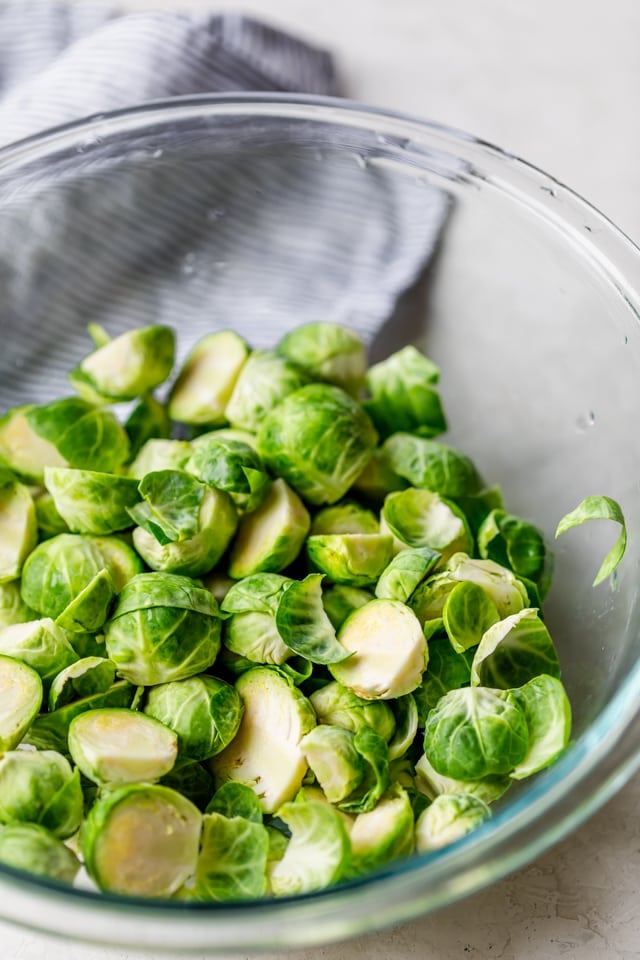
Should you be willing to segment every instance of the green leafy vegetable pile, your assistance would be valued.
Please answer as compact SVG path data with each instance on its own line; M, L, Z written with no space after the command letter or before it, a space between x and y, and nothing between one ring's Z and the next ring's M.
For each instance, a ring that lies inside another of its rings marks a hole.
M452 843L482 823L509 785L550 765L569 742L570 706L561 682L559 658L540 609L551 578L552 557L538 528L507 510L498 487L487 488L469 457L433 438L446 430L435 365L410 346L367 369L364 345L352 331L321 322L298 328L271 350L253 350L233 332L212 333L195 347L174 381L165 404L153 396L174 366L174 335L166 327L152 326L111 339L97 326L90 329L97 347L69 376L79 395L10 410L0 422L0 862L71 883L82 863L99 888L124 894L212 901L303 893L374 870L392 860ZM561 522L558 533L595 516L615 519L623 531L601 574L611 573L624 552L624 521L615 501L592 497ZM185 425L192 439L175 439L175 424ZM129 403L125 422L110 407Z

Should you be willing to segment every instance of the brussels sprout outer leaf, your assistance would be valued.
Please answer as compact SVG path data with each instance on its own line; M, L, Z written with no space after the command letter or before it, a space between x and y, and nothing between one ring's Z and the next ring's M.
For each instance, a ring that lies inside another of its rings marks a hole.
M322 600L324 609L335 630L339 630L349 615L375 598L372 594L364 589L342 585L335 585L323 591Z
M390 703L380 700L366 700L359 697L349 689L336 681L332 681L314 692L310 698L320 724L341 726L355 733L365 727L371 727L386 741L390 740L395 730L395 719Z
M263 823L263 815L259 800L254 791L248 786L242 783L227 780L214 794L206 808L206 813L217 813L229 818L240 818L257 823Z
M37 672L26 664L16 659L0 655L0 754L13 749L20 743L39 711L42 703L43 693L42 682Z
M197 584L191 578L174 574L159 573L145 573L134 577L126 584L121 593L111 619L116 619L128 613L158 607L176 608L200 613L210 617L219 617L218 605L211 593Z
M94 633L100 630L105 623L114 593L111 577L107 570L103 569L73 598L69 604L56 618L56 624L71 633L79 632Z
M447 426L439 395L434 386L439 377L439 371L435 364L413 347L408 346L368 369L366 379L367 387L372 396L364 405L381 435L385 437L397 431L404 431L430 437L445 431Z
M281 596L276 613L276 622L277 628L285 643L293 650L313 663L323 664L338 663L351 655L343 648L336 638L335 631L323 608L321 584L324 577L320 574L311 574L302 581L294 581Z
M0 863L41 876L72 884L80 868L80 861L68 847L44 828L36 824L15 822L0 828Z
M462 654L455 651L447 636L433 636L428 640L429 661L420 686L412 692L418 711L419 726L423 727L429 712L448 691L470 685L471 654ZM443 621L428 621L432 624Z
M354 734L354 746L365 762L364 774L359 785L350 796L341 801L338 805L344 811L350 813L359 813L369 811L373 809L389 785L389 757L386 742L373 728L363 727Z
M39 823L64 840L77 831L83 815L83 800L78 772L73 772L68 761L55 751L31 751L18 750L4 753L0 761L0 823L19 821Z
M559 659L550 634L535 609L525 609L496 623L486 631L475 653L471 670L471 685L491 686L502 690L521 686L542 673L558 677L560 673Z
M162 470L147 474L141 481L138 488L140 495L145 502L132 506L128 512L133 521L155 537L161 545L173 542L186 540L195 536L198 531L200 510L206 488L203 484L186 472L177 470Z
M443 608L443 621L451 644L456 652L461 653L479 644L485 632L500 619L496 606L486 592L474 582L461 582L456 585L448 595Z
M560 520L555 533L556 538L568 530L589 520L600 519L610 519L620 524L621 529L618 539L603 561L594 581L593 586L597 585L613 573L623 558L627 542L627 531L624 516L620 505L610 497L597 495L586 497L574 510L567 514Z
M221 610L230 614L250 612L260 612L266 614L275 614L281 594L293 581L289 578L279 574L267 573L262 573L245 577L240 581L231 585L220 605Z
M133 460L128 467L127 473L130 478L135 478L141 481L149 474L166 470L183 470L190 458L192 451L192 446L188 441L163 438L151 438L144 443Z
M151 439L168 439L171 435L171 422L165 405L161 403L150 393L141 398L131 412L124 424L129 440L131 459L135 458L146 442Z
M238 817L228 818L219 812L204 815L200 854L197 863L193 895L197 900L217 901L250 899L264 896L267 885L266 873L269 848L268 833L262 824Z
M413 694L408 694L398 698L395 702L396 729L393 736L388 745L388 757L390 762L404 756L416 737L418 726L418 710Z
M456 780L437 773L424 753L415 765L415 782L418 789L431 801L441 794L468 794L473 795L487 804L491 803L502 797L513 783L509 775L489 776L479 780L469 781Z
M239 375L224 414L233 427L255 432L268 413L287 396L302 387L307 381L306 375L287 359L270 350L257 350L250 355Z
M274 613L247 612L231 615L224 625L224 642L226 649L254 663L282 665L292 656L293 651L284 642L278 630Z
M323 724L314 728L301 740L301 747L308 763L329 802L336 803L346 800L362 783L367 765L366 761L355 745L355 734L345 728Z
M511 777L519 780L531 775L552 764L568 744L571 730L571 707L562 683L555 676L541 675L534 678L524 685L511 691L512 695L524 712L529 732L529 749L523 760L511 771Z
M535 582L540 578L544 570L547 552L542 533L531 523L500 509L495 509L488 514L479 529L477 535L478 547L481 557L492 559L513 570L517 576L529 578Z
M21 593L24 602L45 617L57 618L72 602L104 569L104 564L100 551L84 537L73 534L61 534L39 544L25 562L22 574Z
M416 825L416 847L419 852L425 852L449 845L474 830L491 815L489 807L481 800L469 794L442 794L434 799L432 803L420 816Z
M112 412L80 398L71 397L61 399L40 407L35 407L27 412L26 417L29 426L39 436L53 444L70 466L102 472L111 473L128 460L129 454L129 441L125 431ZM66 465L51 463L51 466Z
M48 705L50 713L72 701L81 699L105 692L112 686L115 680L115 664L108 659L94 656L90 656L78 660L60 672L55 678L49 690Z
M400 432L394 434L385 441L383 448L391 468L396 474L408 480L412 486L425 489L453 499L478 492L481 487L481 481L474 465L468 457L454 449L435 441Z
M170 772L161 778L159 784L170 788L180 793L200 810L204 812L214 792L214 784L210 773L198 761L175 766Z
M277 347L278 352L292 360L298 367L303 369L313 380L331 383L356 396L362 387L366 370L366 352L364 344L356 332L339 324L327 322L316 322L302 325L291 331L282 338Z
M307 540L306 546L309 559L316 568L327 575L334 583L355 586L371 586L376 583L380 575L393 557L393 537L376 534L335 534L310 536Z
M375 590L375 596L380 599L387 599L407 603L416 588L433 568L441 559L440 552L429 547L419 547L403 550L393 558L379 577Z
M469 528L463 513L455 504L444 499L439 494L424 489L410 488L403 491L389 494L383 505L381 527L386 527L402 544L412 547L428 547L439 552L446 557L460 551L470 551L473 543Z
M132 522L127 510L139 500L136 480L132 478L86 470L45 467L45 486L53 498L57 511L72 532L100 535L113 533L130 527Z
M271 890L276 896L299 894L324 888L339 880L346 872L350 858L350 848L349 837L339 813L326 805L312 801L286 803L278 811L278 815L287 825L291 831L291 838L283 858L276 862L270 873Z

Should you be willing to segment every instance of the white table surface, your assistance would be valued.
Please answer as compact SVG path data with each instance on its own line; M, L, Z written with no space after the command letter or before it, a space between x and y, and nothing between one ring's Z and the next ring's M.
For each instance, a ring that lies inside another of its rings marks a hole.
M122 0L121 6L133 9L224 9L255 13L335 51L349 96L363 101L406 111L466 129L532 161L584 195L640 243L640 54L640 0L537 0L526 4L521 0L251 0L224 0L220 7L195 0ZM640 778L635 779L586 825L533 864L478 895L433 916L349 943L287 955L293 960L524 960L629 960L640 956ZM134 960L138 954L60 943L0 923L0 960Z

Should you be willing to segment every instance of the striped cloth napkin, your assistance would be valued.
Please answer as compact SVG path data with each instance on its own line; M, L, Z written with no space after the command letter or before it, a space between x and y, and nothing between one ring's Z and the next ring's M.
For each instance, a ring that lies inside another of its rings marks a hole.
M163 136L123 161L111 147L91 148L81 165L77 157L61 162L53 181L48 170L31 171L28 184L0 169L0 404L43 400L68 392L64 371L89 348L84 328L89 321L103 323L112 334L141 323L162 322L177 327L184 350L210 329L233 327L255 346L271 344L288 329L305 321L328 320L351 324L370 342L392 315L399 296L418 279L430 257L448 209L448 198L440 191L364 162L360 156L323 152L322 143L239 150L233 133L219 132L213 151L195 137L177 157ZM337 95L339 90L331 54L246 17L152 13L123 16L100 3L63 4L49 0L11 0L0 5L0 146L53 126L86 116L172 96L229 91L274 91Z

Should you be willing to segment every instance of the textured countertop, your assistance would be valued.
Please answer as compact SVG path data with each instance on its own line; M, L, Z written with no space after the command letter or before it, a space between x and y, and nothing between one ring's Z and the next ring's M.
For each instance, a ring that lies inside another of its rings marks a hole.
M354 99L402 110L463 128L530 160L571 186L597 206L634 239L640 243L640 128L637 121L640 104L639 0L540 0L529 4L499 0L449 0L439 3L416 0L227 0L209 7L255 13L336 51L345 87ZM586 825L533 864L487 890L437 915L346 944L288 955L293 960L527 960L626 960L640 956L640 778L635 779ZM135 960L136 954L60 943L0 924L0 960ZM205 9L204 0L125 0L120 4L131 9L165 8Z

